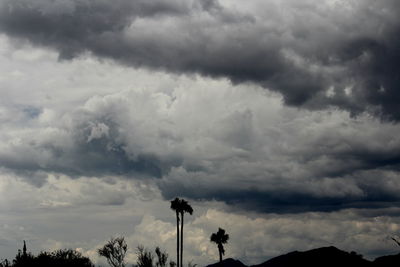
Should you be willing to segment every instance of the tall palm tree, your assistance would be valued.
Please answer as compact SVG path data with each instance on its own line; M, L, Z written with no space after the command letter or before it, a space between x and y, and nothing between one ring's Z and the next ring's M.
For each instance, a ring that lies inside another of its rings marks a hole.
M184 213L189 213L191 216L193 212L193 209L189 204L188 202L182 199L180 208L181 207L180 211L181 217L181 234L180 236L181 240L180 244L181 246L180 259L181 267L183 266L183 233L184 217Z
M179 236L180 232L179 231L179 216L181 209L181 205L182 207L181 201L179 198L175 198L172 202L171 200L171 204L170 208L176 212L177 228L177 267L180 267L179 254L179 240L180 242Z
M212 233L211 238L210 236L210 241L216 243L218 246L220 262L222 262L222 255L226 254L224 249L223 244L226 244L229 239L229 235L225 233L225 230L221 228L219 228L217 233Z

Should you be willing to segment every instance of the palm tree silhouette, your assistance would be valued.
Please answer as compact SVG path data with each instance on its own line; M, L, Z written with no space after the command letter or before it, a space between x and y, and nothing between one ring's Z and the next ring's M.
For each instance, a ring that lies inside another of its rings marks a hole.
M183 259L183 233L184 217L184 213L189 213L191 216L193 212L193 208L189 205L187 201L183 199L175 198L171 203L171 209L175 211L176 212L177 228L177 267L182 267ZM179 222L181 223L180 228L179 226Z
M217 233L212 233L211 238L210 236L210 241L216 243L218 246L220 262L222 262L222 255L226 254L224 249L223 244L226 244L229 239L229 235L225 233L225 230L221 228L219 228Z
M171 200L171 204L170 208L176 212L177 230L177 267L180 267L179 262L180 264L179 257L179 240L180 242L179 236L180 232L179 234L179 215L181 208L181 201L179 198L175 198L172 202Z
M181 202L181 207L180 211L181 217L181 236L180 234L181 242L180 241L181 248L180 259L181 267L183 266L183 234L184 216L185 211L191 215L192 215L193 211L193 209L188 203L188 202L182 199Z

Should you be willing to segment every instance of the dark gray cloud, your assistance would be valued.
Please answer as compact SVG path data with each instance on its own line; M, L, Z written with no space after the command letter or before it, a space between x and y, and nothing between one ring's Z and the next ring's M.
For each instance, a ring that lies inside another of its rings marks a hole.
M181 73L197 73L213 77L228 77L233 83L253 82L282 94L286 104L314 109L336 106L357 114L366 111L389 120L400 120L398 101L400 43L399 20L400 6L396 0L373 1L361 1L355 0L346 2L324 1L317 3L309 0L259 3L241 3L243 11L238 12L234 1L223 2L199 0L193 1L94 1L16 1L2 0L0 8L0 30L10 36L28 40L33 43L56 49L64 60L88 51L101 58L110 58L129 66L152 68Z
M47 173L62 173L73 177L88 176L95 176L99 177L111 175L140 178L148 177L159 178L167 171L172 160L163 162L153 153L140 150L127 150L126 141L121 139L120 130L122 126L106 118L79 109L74 115L72 125L68 128L60 128L48 131L33 131L42 137L39 138L30 135L22 136L22 141L17 144L9 144L8 148L0 152L0 165L27 179L30 183L41 186L47 178Z
M381 209L400 206L400 198L395 190L389 186L396 178L390 178L383 172L375 171L371 173L357 174L343 179L339 182L332 177L326 178L317 178L312 182L302 180L295 186L291 185L286 179L281 179L281 185L268 188L263 188L264 181L260 180L258 186L255 182L252 187L244 188L235 188L235 182L226 182L223 187L217 183L213 186L203 187L196 185L196 187L191 186L187 183L177 184L160 181L160 187L165 198L170 199L177 195L180 195L200 201L207 200L215 200L224 202L232 207L244 210L249 210L267 213L276 213L280 214L291 213L300 213L312 211L329 212L352 208L361 209Z
M385 207L398 206L400 200L397 193L400 188L398 180L400 165L400 140L397 136L400 125L381 121L365 115L355 119L340 111L318 112L300 111L283 107L277 97L260 96L259 91L231 91L230 85L214 94L204 92L214 92L215 88L200 89L196 88L178 89L170 94L147 91L127 91L101 97L93 97L76 110L44 120L46 113L23 117L23 123L34 127L3 137L0 155L0 165L29 180L32 184L43 185L47 173L59 173L74 177L115 175L131 179L138 179L157 186L166 200L178 195L199 200L219 200L233 206L265 212L288 213L310 211L327 211L351 208Z
M19 1L18 3L13 1L3 1L0 3L1 11L1 24L0 28L5 32L13 36L26 38L36 44L53 47L60 51L60 57L64 59L72 58L90 48L97 39L104 35L113 34L121 34L126 27L130 24L132 20L138 17L143 17L156 16L166 14L173 14L186 13L184 4L180 1L132 1L120 0L112 2L102 1L45 1Z

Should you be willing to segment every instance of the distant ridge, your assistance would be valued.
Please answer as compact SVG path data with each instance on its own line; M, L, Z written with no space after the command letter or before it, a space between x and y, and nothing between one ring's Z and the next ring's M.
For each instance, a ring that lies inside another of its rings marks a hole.
M311 267L334 267L341 266L364 267L400 267L400 253L396 255L384 256L377 258L372 262L365 259L360 255L354 252L348 253L350 252L343 251L333 246L329 247L323 247L302 252L296 251L273 258L263 263L257 265L253 265L250 267L300 267L304 266ZM248 267L238 260L228 258L219 263L206 266L207 267Z
M328 267L347 266L366 267L371 266L375 266L369 261L364 259L359 255L355 253L349 253L332 246L328 247L319 248L303 252L299 252L297 251L276 257L258 265L253 265L252 267L296 267L300 266L315 267Z
M231 258L227 258L229 259L226 259L221 262L220 262L206 266L209 267L248 267L238 260L235 260Z
M400 253L396 255L394 255L384 256L376 258L373 263L374 263L374 266L385 267L399 267L400 265Z

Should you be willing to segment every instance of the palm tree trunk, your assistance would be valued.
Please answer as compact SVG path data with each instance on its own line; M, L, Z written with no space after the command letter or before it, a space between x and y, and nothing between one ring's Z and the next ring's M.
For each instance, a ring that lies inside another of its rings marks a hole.
M221 251L220 247L218 247L219 253L220 262L222 262L222 249Z
M176 211L177 227L177 267L180 267L179 262L180 262L179 259L179 213L180 212Z
M183 267L183 233L184 217L184 212L181 212L181 236L180 234L181 242L180 241L181 248L180 257L181 257L180 259L181 267Z

